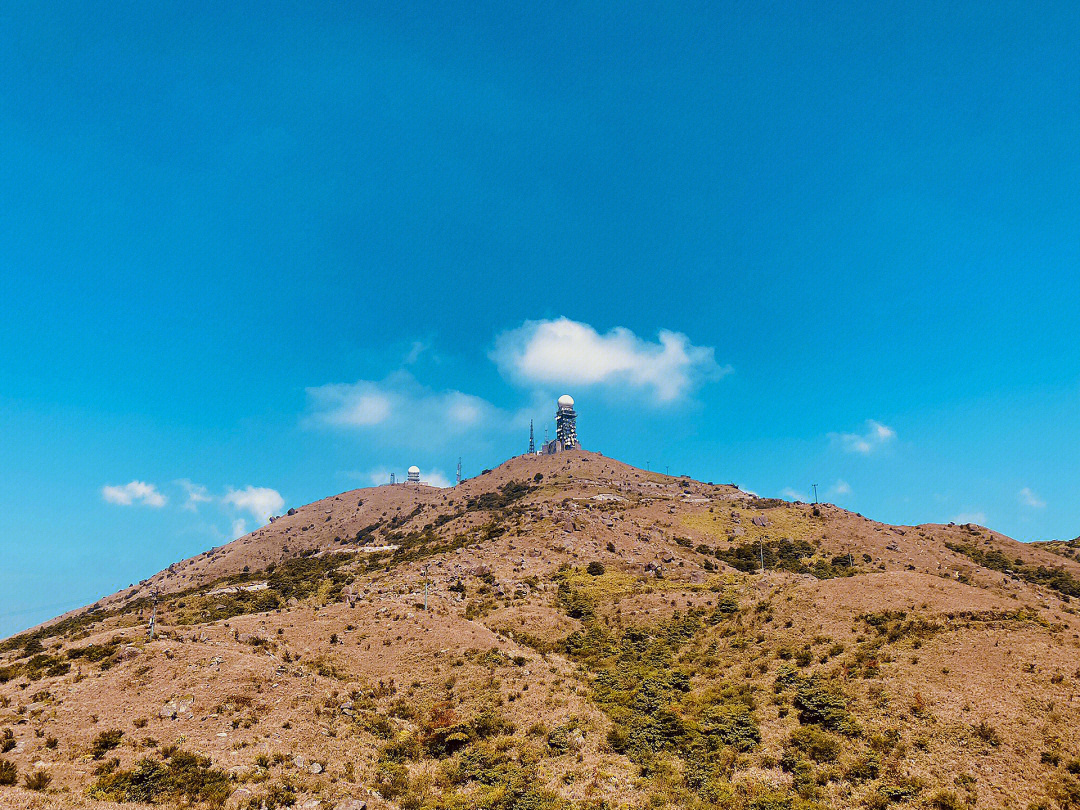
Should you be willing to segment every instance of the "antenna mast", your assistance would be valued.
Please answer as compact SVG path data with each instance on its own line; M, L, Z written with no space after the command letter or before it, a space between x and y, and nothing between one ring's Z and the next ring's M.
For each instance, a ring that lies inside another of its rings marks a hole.
M535 455L535 447L534 434L533 421L534 420L530 419L530 426L529 447L528 451L529 455Z
M456 484L460 485L462 478L462 466L461 459L460 455L457 463L456 474Z

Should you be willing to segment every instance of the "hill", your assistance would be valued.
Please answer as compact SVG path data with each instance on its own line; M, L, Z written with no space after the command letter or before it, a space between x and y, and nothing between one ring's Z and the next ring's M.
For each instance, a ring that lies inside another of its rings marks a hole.
M1080 568L1070 544L1022 544L977 525L888 526L838 508L757 498L736 488L638 470L597 454L576 452L516 458L452 489L399 485L350 491L305 506L232 543L176 564L131 588L0 643L0 807L50 808L173 805L332 808L583 808L1080 807L1080 623L1071 599L1080 595ZM156 594L156 635L146 639Z

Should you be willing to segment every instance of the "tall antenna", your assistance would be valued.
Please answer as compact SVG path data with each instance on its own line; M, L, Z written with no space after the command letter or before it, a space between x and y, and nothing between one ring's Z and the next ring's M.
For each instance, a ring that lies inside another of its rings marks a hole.
M456 482L459 486L461 482L462 468L461 458L460 455L457 463L456 474Z
M529 455L535 455L535 447L534 434L533 421L534 420L530 419L530 426L529 447L528 451Z
M390 484L392 485L396 483L396 480L395 473L391 472L390 475Z
M813 486L814 494L814 505L818 504L818 486L816 483L811 486Z

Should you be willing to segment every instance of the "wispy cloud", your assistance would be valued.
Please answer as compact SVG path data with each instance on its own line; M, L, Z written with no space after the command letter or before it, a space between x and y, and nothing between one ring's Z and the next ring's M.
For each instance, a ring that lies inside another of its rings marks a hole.
M834 485L828 490L828 495L831 497L837 497L850 495L852 491L851 486L845 481L839 478Z
M230 489L222 499L222 503L233 507L238 510L248 512L258 520L261 525L267 523L273 514L280 512L285 503L283 497L274 489L263 487L249 486L241 490Z
M176 482L185 491L187 498L182 508L192 511L196 511L199 503L211 502L213 499L210 495L206 486L194 483L187 479L181 479Z
M790 487L787 487L780 491L783 498L793 501L797 501L805 503L809 501L809 499L807 495Z
M973 523L981 526L985 526L987 521L986 514L980 510L973 512L966 512L955 515L950 521L954 523L961 524Z
M234 540L246 534L246 521L240 517L232 521L231 530L231 536Z
M1028 487L1023 487L1019 493L1020 502L1025 506L1037 509L1045 508L1046 502L1041 498L1032 490Z
M154 484L134 480L126 484L117 486L107 485L102 488L102 497L107 502L119 505L129 506L137 503L155 508L166 506L167 498L158 490Z
M308 415L303 422L306 427L320 426L340 429L385 431L405 439L416 437L428 443L443 436L458 436L472 431L504 428L512 422L509 416L482 398L455 390L434 391L420 384L409 372L399 371L380 381L361 380L354 383L340 383L308 388Z
M834 444L838 446L846 452L868 455L877 451L892 443L896 437L895 430L875 420L867 420L866 429L863 433L835 433L829 434Z
M588 324L560 318L555 320L526 321L522 326L498 335L491 356L502 374L512 381L533 385L589 386L595 385L649 392L657 403L670 403L684 398L700 382L721 377L732 369L717 364L713 347L694 346L686 335L668 330L659 331L657 343L642 339L625 327L617 327L603 334Z

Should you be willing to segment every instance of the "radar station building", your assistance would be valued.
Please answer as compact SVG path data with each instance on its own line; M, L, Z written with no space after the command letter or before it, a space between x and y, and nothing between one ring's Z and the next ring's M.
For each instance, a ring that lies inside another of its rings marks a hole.
M558 407L555 415L556 427L556 439L543 443L540 454L552 454L568 450L575 449L579 447L576 429L576 419L577 415L574 409L574 399L568 395L563 395L558 400Z

